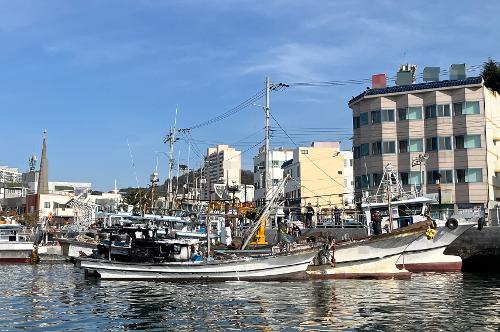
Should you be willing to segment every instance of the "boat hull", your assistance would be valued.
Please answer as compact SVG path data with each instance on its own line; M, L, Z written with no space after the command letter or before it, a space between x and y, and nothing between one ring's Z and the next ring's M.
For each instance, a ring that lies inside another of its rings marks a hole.
M385 257L379 259L362 262L348 262L339 264L334 267L330 265L310 266L307 271L309 276L314 279L411 279L411 271L396 268L396 262L400 255L396 255Z
M409 245L421 235L421 232L414 233L390 234L380 237L376 237L364 240L336 246L333 253L335 262L329 265L313 266L309 267L307 273L311 278L320 279L343 279L372 278L376 279L399 278L410 278L410 272L404 269L397 269L396 264L399 257Z
M215 281L229 281L233 280L250 281L265 281L299 279L307 278L305 271L310 263L317 254L318 250L313 249L291 254L252 258L244 258L232 260L213 261L208 263L198 262L180 262L156 264L132 263L91 259L81 259L77 260L77 266L85 270L86 275L93 275L102 279L121 280L144 280L179 281L192 280Z
M459 225L456 229L452 230L447 227L438 227L436 234L433 239L427 239L424 234L409 245L396 262L396 266L401 269L405 269L411 272L456 272L461 271L462 265L462 260L459 256L445 255L444 252L447 247L468 229L473 228L476 224L466 224L464 225Z
M0 263L6 264L21 263L31 263L31 259L34 247L33 242L6 242L4 243L0 243Z

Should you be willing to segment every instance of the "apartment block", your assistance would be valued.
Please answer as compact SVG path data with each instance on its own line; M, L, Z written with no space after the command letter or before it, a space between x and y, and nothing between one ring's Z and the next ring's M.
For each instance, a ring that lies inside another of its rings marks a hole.
M275 188L283 178L283 173L282 164L293 158L293 149L289 149L280 147L269 151L269 167L270 183ZM260 150L258 155L254 156L253 160L254 168L254 186L255 190L254 195L254 199L257 207L263 206L265 203L265 179L266 175L265 168L265 153L263 147Z
M289 175L292 179L285 185L285 199L288 203L292 211L299 212L301 208L310 204L316 209L330 209L336 206L340 208L344 205L343 199L345 190L344 185L344 156L340 151L340 146L339 142L313 142L310 147L299 147L293 150L293 158L282 165L284 176Z
M407 191L414 191L437 198L438 181L441 187L443 206L453 208L471 208L492 205L500 199L500 159L500 97L485 87L481 77L465 78L464 74L460 77L452 77L448 80L431 81L417 84L412 83L390 87L368 89L349 101L353 116L353 150L355 187L356 199L361 199L363 192L373 193L379 185L385 165L391 162L399 173L400 180Z
M204 179L204 183L202 185L202 191L201 193L202 199L208 200L212 195L214 198L214 184L225 184L230 186L237 185L239 186L241 182L241 152L234 149L226 145L218 145L215 147L211 147L207 149L207 155L204 161L204 165L202 169L202 175Z

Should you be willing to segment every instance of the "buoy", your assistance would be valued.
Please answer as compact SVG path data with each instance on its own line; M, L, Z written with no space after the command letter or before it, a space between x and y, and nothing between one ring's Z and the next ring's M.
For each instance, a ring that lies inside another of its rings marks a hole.
M434 238L437 232L436 230L429 227L426 231L425 236L426 234L427 239L430 240Z

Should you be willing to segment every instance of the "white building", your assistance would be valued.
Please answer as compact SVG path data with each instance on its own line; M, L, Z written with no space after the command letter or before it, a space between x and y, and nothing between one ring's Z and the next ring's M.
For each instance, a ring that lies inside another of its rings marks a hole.
M18 168L13 168L6 166L0 166L0 183L18 183L22 182L22 173L19 172Z
M344 186L345 190L343 198L345 207L354 208L354 184L353 161L353 152L349 150L350 151L340 151L344 158Z
M263 146L259 151L259 154L253 158L254 166L254 182L255 194L254 198L257 207L264 205L265 197L265 154ZM281 168L282 164L288 160L293 159L293 149L288 149L282 147L271 150L269 154L270 158L269 164L271 181L273 186L277 186L279 182L283 179L283 169Z
M202 177L204 178L204 182L202 186L202 199L209 200L211 192L214 193L214 184L228 184L229 186L240 185L241 181L241 152L234 149L226 145L219 145L207 149L207 155L205 158L204 165L202 171Z

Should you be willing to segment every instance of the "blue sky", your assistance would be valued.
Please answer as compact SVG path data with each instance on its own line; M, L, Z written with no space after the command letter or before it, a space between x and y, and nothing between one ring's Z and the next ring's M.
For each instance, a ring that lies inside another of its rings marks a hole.
M160 177L164 180L167 164L165 156L155 151L167 151L162 140L173 122L175 107L179 106L178 127L188 127L230 109L263 88L266 75L274 82L296 82L326 80L365 79L378 72L394 76L398 66L406 61L417 64L420 72L426 65L448 68L451 63L481 64L489 57L500 60L499 1L493 1L297 1L290 0L260 1L213 0L205 1L118 0L114 1L16 1L0 0L0 105L1 109L0 164L26 169L28 156L40 153L42 128L48 128L49 180L93 182L95 189L110 190L115 178L120 187L135 186L137 173L140 185L145 185L158 157ZM343 146L349 148L348 132L352 124L348 100L362 91L366 85L349 85L338 87L295 87L272 93L271 111L299 144L315 137L301 134L300 128L342 128L315 138L342 140ZM239 150L246 150L262 140L264 120L262 110L255 105L224 121L191 131L200 151L204 151L209 143L236 143ZM256 148L243 153L243 167L249 169ZM187 163L187 145L183 141L179 145L181 163ZM274 145L293 145L282 136L273 138ZM192 152L190 165L199 166L199 158ZM127 140L133 155L135 170L132 166Z

